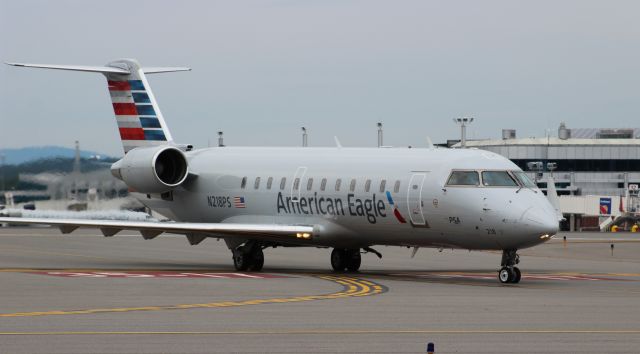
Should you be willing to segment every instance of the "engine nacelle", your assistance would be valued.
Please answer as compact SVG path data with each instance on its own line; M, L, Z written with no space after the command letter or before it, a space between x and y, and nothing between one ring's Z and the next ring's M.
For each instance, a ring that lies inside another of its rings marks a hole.
M114 163L111 167L111 171L112 175L121 180L131 188L137 192L144 193L163 193L172 190L184 182L188 174L188 165L187 160L183 152L174 146L166 146L140 147L131 150L120 160Z

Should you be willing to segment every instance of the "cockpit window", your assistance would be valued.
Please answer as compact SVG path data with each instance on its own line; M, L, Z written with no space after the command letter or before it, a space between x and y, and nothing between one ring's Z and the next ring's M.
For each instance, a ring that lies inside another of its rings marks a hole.
M507 171L483 171L482 173L483 185L489 187L493 186L508 187L517 187L518 185L516 181L511 177Z
M525 172L521 171L512 171L512 172L520 183L525 187L528 188L537 188L536 184L527 176Z
M447 182L447 185L458 185L475 186L479 185L479 176L477 171L453 171L450 176Z

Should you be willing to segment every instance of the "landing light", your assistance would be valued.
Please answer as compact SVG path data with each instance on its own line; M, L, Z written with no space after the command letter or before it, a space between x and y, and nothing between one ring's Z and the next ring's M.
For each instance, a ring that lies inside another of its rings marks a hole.
M550 238L551 236L547 234L543 234L545 235L541 235L540 238L542 240L546 240Z
M311 234L309 233L297 233L296 236L297 238L306 239L307 239L311 238Z

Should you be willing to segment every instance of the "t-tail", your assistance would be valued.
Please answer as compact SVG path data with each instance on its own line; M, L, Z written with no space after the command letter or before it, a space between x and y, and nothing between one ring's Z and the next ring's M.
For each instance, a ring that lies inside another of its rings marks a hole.
M147 80L145 74L160 73L180 71L189 71L189 68L177 67L142 68L135 59L119 59L102 66L87 66L11 63L6 63L15 66L102 73L107 79L108 87L120 135L125 153L134 148L139 147L175 144Z

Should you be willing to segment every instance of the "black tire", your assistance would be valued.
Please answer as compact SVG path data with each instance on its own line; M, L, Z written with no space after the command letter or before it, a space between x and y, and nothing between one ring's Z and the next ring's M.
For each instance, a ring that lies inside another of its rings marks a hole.
M355 249L357 250L349 250L347 253L346 269L350 272L357 272L359 269L361 265L361 254L359 249Z
M521 272L518 267L514 267L513 270L513 276L512 283L519 283L521 279Z
M256 251L252 252L251 257L251 263L249 267L248 268L249 271L253 271L257 272L261 271L264 265L264 254L262 250L263 249L258 248Z
M510 269L506 267L502 267L499 271L498 273L498 277L499 281L503 284L510 283L514 277L514 273Z
M344 272L344 271L347 266L347 254L346 250L342 249L334 248L331 254L331 265L334 271L339 272Z
M244 271L248 270L251 263L251 257L241 249L239 249L233 252L233 260L235 269L238 271Z

